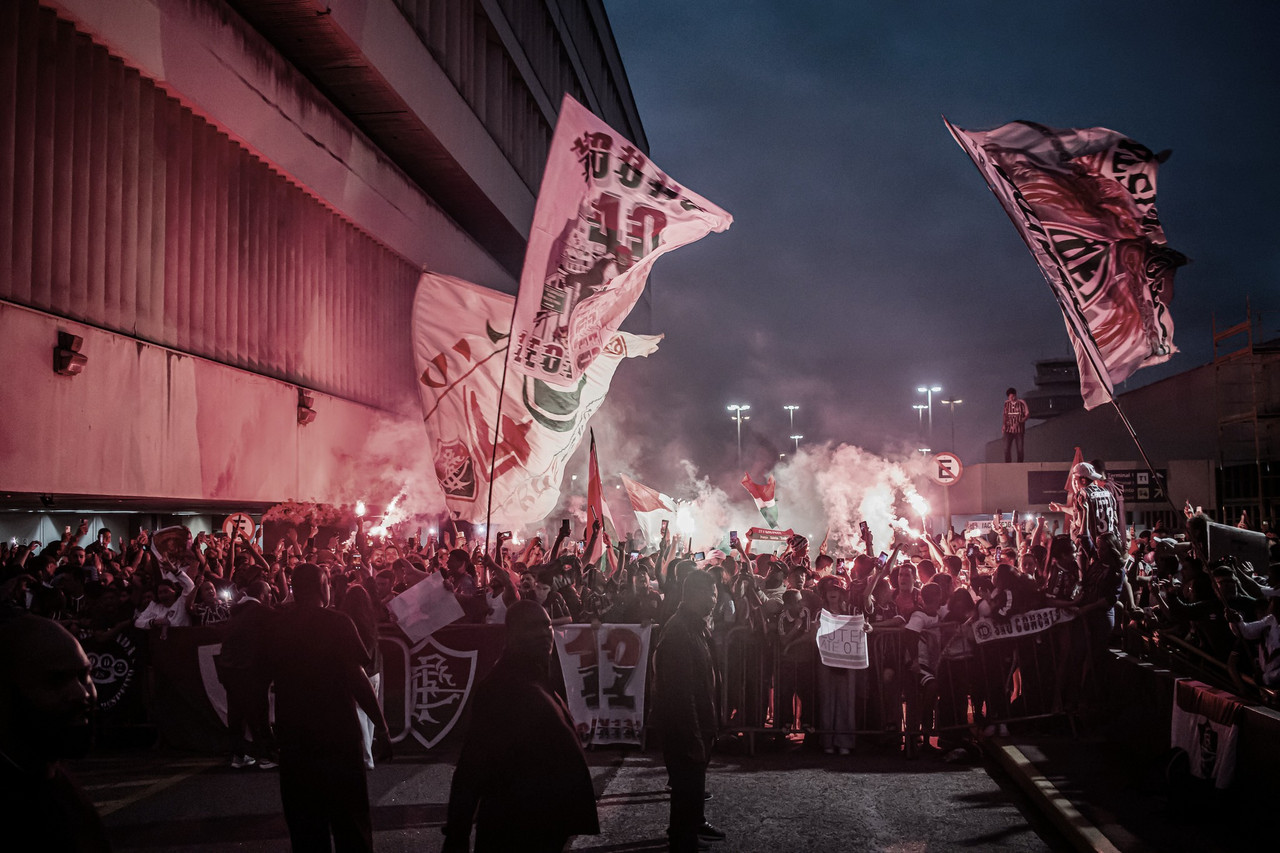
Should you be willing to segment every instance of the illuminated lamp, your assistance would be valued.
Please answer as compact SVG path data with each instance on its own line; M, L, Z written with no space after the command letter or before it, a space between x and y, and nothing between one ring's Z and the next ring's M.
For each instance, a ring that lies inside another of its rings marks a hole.
M57 331L58 340L53 352L53 368L56 374L67 376L76 376L82 372L87 363L87 357L79 352L83 342L82 337L63 331Z

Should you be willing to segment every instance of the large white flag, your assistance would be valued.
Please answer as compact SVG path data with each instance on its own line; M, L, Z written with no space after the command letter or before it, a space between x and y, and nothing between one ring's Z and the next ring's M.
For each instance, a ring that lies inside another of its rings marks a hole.
M458 519L483 522L487 508L491 456L493 460L493 522L515 527L540 521L556 508L565 465L586 432L588 420L602 405L618 363L631 356L646 356L655 351L662 336L612 335L598 358L570 390L555 389L541 380L512 373L507 377L500 425L495 442L495 424L512 310L512 297L448 276L424 272L415 297L413 323L414 353L425 425L433 450L436 470L450 512Z
M1165 362L1173 352L1173 322L1169 310L1175 269L1187 260L1168 246L1155 207L1157 168L1164 157L1107 128L1056 130L1031 122L1015 121L990 131L968 131L946 123L954 138L973 160L1034 256L1061 309L1078 362L1082 397L1088 409L1112 400L1114 386L1140 368Z
M510 364L519 373L562 389L572 389L595 359L603 354L644 289L649 270L660 255L730 226L733 217L702 197L682 187L661 171L636 147L568 95L563 100L538 197L522 274Z

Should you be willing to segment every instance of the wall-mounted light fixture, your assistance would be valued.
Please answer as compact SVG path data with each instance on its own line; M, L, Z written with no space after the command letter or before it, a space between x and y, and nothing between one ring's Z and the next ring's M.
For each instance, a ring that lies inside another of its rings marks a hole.
M299 425L304 425L309 424L315 420L316 416L316 411L312 408L314 400L312 394L304 389L298 388L297 415L297 421Z
M53 351L53 368L56 374L67 376L75 376L82 372L87 363L87 357L79 352L83 342L83 338L65 331L58 331L56 344Z

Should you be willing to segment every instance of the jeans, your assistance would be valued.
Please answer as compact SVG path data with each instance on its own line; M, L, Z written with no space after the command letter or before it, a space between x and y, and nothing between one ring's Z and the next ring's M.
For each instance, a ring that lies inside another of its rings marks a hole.
M1020 463L1024 461L1024 443L1025 433L1021 432L1011 433L1007 432L1003 434L1004 436L1004 460L1007 464L1012 461L1011 456L1012 445L1016 444L1017 452L1017 461Z

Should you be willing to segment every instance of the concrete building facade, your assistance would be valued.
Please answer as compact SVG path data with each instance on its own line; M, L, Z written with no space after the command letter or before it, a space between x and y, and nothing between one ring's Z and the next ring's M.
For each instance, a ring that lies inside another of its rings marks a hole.
M409 320L415 285L424 268L514 293L545 157L563 93L570 93L647 151L644 134L601 0L110 0L14 0L0 5L0 367L0 507L177 510L257 509L284 499L345 501L355 452L381 416L417 410Z

